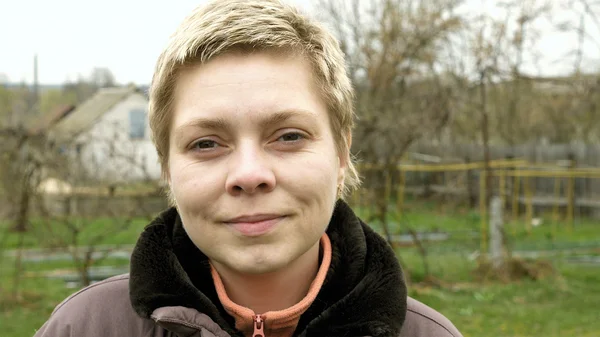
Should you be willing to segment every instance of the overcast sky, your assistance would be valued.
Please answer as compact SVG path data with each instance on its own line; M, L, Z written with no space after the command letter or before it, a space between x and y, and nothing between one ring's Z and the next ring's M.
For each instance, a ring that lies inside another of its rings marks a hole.
M79 75L87 76L93 67L105 67L111 70L119 83L149 84L155 61L166 41L182 19L204 0L173 0L169 1L147 0L106 0L102 1L80 0L0 0L0 77L4 74L12 82L33 81L33 55L37 52L39 59L39 80L45 84L58 84L69 80L76 80ZM565 62L556 62L577 45L575 34L544 33L545 39L539 42L539 49L544 56L540 69L534 70L549 75L562 74L573 67ZM600 48L592 43L587 42L585 65L589 69L597 69L600 64ZM488 11L496 1L488 0L468 0L467 11ZM306 0L289 0L310 12L314 13ZM590 20L589 25L593 38L600 42L600 32Z

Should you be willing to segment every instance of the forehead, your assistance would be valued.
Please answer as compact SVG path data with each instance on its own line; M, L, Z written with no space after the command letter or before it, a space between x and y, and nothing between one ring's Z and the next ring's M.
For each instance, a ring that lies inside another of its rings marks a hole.
M317 90L309 62L303 56L287 53L265 52L248 53L234 52L218 56L208 62L185 67L179 74L174 92L173 127L197 117L210 118L242 118L246 119L283 111L306 111L327 119L326 107Z

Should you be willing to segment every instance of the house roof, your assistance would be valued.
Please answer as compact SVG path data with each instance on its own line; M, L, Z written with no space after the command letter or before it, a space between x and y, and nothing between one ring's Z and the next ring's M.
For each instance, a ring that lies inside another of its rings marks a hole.
M28 126L27 130L29 134L36 135L41 133L47 130L67 116L75 109L75 105L59 105L50 112L35 120Z
M136 87L112 87L99 89L92 97L83 103L59 122L52 128L52 133L57 140L67 140L90 128L96 121L117 104L136 91Z

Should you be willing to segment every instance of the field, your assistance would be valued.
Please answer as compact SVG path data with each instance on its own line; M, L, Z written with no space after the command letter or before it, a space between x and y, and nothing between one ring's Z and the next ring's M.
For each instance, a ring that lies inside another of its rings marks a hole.
M453 321L465 336L520 336L524 337L543 336L600 336L600 321L597 314L600 301L600 263L583 263L583 258L596 259L600 258L600 225L591 221L577 221L572 231L562 224L544 223L528 234L523 223L510 224L506 231L510 234L509 242L515 254L536 255L552 263L557 273L538 280L524 278L515 282L480 281L473 272L477 265L477 250L480 244L478 233L480 226L479 216L472 211L443 208L434 204L412 202L401 221L393 214L391 220L419 231L436 231L450 234L445 242L423 242L429 274L425 273L424 260L415 247L399 247L397 251L405 268L410 271L411 278L410 295L440 311ZM77 288L66 288L63 280L40 277L45 271L71 268L69 261L25 262L25 275L19 285L23 291L23 298L18 304L7 295L12 288L13 258L6 254L0 261L0 325L5 337L31 336L47 318L54 306ZM139 220L128 230L113 238L105 240L102 244L133 244L146 222ZM102 261L101 265L127 267L127 259L110 258ZM2 240L4 247L15 247L17 240L14 234L3 234ZM99 219L88 228L88 238L105 225L106 219ZM26 244L33 248L36 242L35 238L26 238ZM396 235L404 233L401 225L399 229L393 228ZM372 227L381 230L375 222Z

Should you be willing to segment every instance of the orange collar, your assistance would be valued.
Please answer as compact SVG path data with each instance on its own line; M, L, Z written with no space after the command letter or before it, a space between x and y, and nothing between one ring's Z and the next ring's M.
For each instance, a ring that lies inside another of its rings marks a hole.
M320 243L322 251L322 260L316 276L310 286L307 295L300 302L289 308L278 311L271 311L260 315L264 321L265 330L269 332L264 334L270 337L281 336L291 336L295 329L302 314L308 309L315 299L322 286L331 262L332 249L330 240L326 233L321 238ZM219 299L227 312L236 319L236 328L241 331L247 336L251 336L255 326L254 318L256 315L251 309L241 306L235 303L228 297L223 283L217 271L211 264L211 272Z

